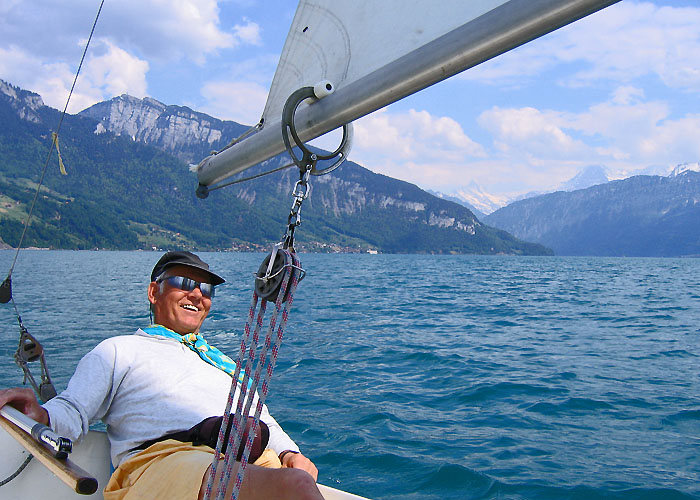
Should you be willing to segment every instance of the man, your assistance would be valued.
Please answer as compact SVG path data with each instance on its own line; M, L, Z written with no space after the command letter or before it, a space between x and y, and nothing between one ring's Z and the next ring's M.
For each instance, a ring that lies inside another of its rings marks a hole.
M105 499L188 499L203 498L214 451L210 447L168 438L174 433L186 431L209 417L223 414L231 383L231 360L209 345L197 334L210 309L215 286L225 281L210 270L208 264L191 252L168 252L157 262L147 291L155 324L129 335L110 338L102 342L81 360L65 391L40 407L32 389L20 388L0 391L0 407L8 403L35 420L50 426L61 435L75 439L87 434L91 421L102 420L107 426L113 464L117 467L104 492ZM251 465L247 468L239 499L323 499L315 484L317 470L264 407L261 418L269 431L268 449L258 461L277 462L267 468ZM219 466L214 491L225 467ZM229 492L235 479L235 472L226 488Z

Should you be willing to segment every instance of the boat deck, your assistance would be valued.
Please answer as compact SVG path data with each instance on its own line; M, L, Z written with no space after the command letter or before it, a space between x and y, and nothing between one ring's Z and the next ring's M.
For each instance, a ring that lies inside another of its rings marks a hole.
M103 498L102 491L110 476L110 461L109 446L105 432L91 431L81 443L74 446L74 450L69 457L73 462L96 477L99 484L98 491L92 495L78 495L62 482L37 460L32 460L24 471L10 482L0 488L0 498L7 498L67 500L74 500L78 498ZM29 453L16 441L0 427L0 446L3 458L0 462L0 480L4 480L16 471L26 458ZM318 486L326 500L366 500L361 497L322 485Z

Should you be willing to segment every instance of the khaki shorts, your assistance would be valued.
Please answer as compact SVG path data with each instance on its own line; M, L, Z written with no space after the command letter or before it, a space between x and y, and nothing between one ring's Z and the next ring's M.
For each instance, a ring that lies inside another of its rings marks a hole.
M213 459L214 450L206 446L198 446L173 440L167 440L157 443L130 458L119 466L112 475L104 491L104 500L157 500L161 499L176 500L197 500L206 471ZM281 463L273 450L267 448L254 464L260 466L277 468L281 467Z

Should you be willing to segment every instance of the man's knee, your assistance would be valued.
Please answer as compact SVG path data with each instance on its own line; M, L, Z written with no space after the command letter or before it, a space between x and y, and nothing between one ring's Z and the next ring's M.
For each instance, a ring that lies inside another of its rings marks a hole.
M308 472L298 469L293 469L278 469L283 477L284 488L290 492L294 492L293 498L301 500L316 500L322 497L313 478Z
M249 500L276 498L282 500L324 500L313 478L308 472L298 469L287 468L275 469L258 467L254 465L249 465L244 477L243 486L239 498ZM199 499L203 499L208 474L205 474L200 492ZM235 481L236 470L230 479L227 489L227 496L229 495ZM222 470L217 470L217 484L220 479Z

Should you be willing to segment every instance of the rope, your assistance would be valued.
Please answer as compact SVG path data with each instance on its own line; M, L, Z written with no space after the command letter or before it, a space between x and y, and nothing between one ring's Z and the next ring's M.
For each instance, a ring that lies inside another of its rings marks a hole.
M20 466L14 473L4 480L0 481L0 487L4 486L18 476L28 465L32 459L34 455L29 454L27 458L25 460Z
M258 295L254 291L247 321L244 329L245 335L242 341L232 385L218 438L216 451L210 475L208 481L205 495L205 499L209 500L213 485L213 481L220 458L220 452L223 445L224 435L221 429L228 428L235 391L235 380L237 380L240 374L240 370L251 339L251 333L250 326L254 317L258 302ZM257 341L263 322L267 302L263 300L260 306L253 335L254 346L257 346ZM240 442L239 434L241 426L241 415L237 414L233 416L233 431L229 437L234 436L234 441ZM240 400L243 396L243 391L247 391L249 376L241 382L241 393L238 395ZM244 457L247 462L247 456L244 449ZM247 366L247 373L250 374L250 368ZM232 446L231 441L226 446ZM249 432L253 432L252 427ZM226 485L228 481L222 483ZM257 422L254 423L257 428Z
M270 319L269 327L252 378L252 383L248 386L259 343L267 301L262 298L256 317L259 295L254 291L236 368L221 427L218 441L208 479L204 499L210 500L218 465L221 460L220 452L224 441L224 431L228 426L228 422L232 418L235 432L231 432L227 445L227 451L223 459L224 471L217 490L217 500L223 500L231 477L236 454L233 450L238 450L245 428L245 424L258 388L261 387L255 410L253 422L248 434L233 489L229 498L235 500L240 490L256 430L259 424L261 411L267 396L271 379L277 359L289 313L293 300L293 295L299 281L296 269L300 269L300 263L294 254L286 250L278 250L286 257L284 277L275 304L275 309ZM245 364L244 377L240 385L236 383L247 354L248 359ZM231 415L234 399L236 399L236 413ZM251 325L254 317L256 322L251 336ZM268 363L267 354L272 346L271 355ZM260 380L263 369L265 373L261 386ZM273 347L272 338L276 328L276 335ZM281 311L281 321L276 325ZM238 390L238 398L234 397Z

